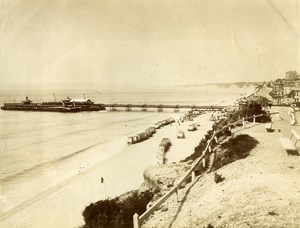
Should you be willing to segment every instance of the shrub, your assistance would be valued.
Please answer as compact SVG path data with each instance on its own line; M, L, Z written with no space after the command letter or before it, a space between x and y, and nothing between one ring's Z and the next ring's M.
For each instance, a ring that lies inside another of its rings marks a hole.
M113 199L109 199L103 200L93 203L86 207L82 214L84 218L85 223L84 228L102 228L106 227L115 228L121 228L133 227L133 216L136 212L141 215L146 209L146 206L152 198L154 194L150 191L147 191L140 193L137 191L132 191L125 197L118 197Z
M231 139L226 143L223 144L220 149L221 149L219 153L218 153L214 162L213 169L215 170L226 165L227 164L231 163L239 159L242 159L248 156L253 148L255 148L258 143L258 141L252 137L248 135L243 134L235 137Z
M194 148L194 153L189 156L180 162L185 162L191 160L195 160L201 156L202 156L202 152L205 149L207 141L212 137L214 130L217 131L229 124L237 121L244 117L263 114L266 114L266 112L262 110L262 105L258 103L252 101L246 108L240 109L231 114L224 120L220 122L216 123L213 124L213 130L209 130L206 135L205 133L204 139L201 140L198 146ZM269 116L265 116L261 117L256 117L256 122L267 122L271 120ZM227 129L225 129L217 135L219 136L217 137L226 136L231 136L231 132ZM212 148L215 146L215 142L213 140L211 144ZM237 126L242 126L242 123L238 123ZM249 121L253 121L253 119L249 119ZM232 128L234 127L233 125Z
M216 130L220 129L230 123L236 122L244 117L248 117L256 115L265 114L267 113L263 110L262 109L262 105L258 103L254 102L250 102L247 107L238 110L233 113L230 114L228 118L227 118L216 126L214 129ZM261 117L256 117L256 122L264 123L265 122L270 122L271 120L272 119L268 116L263 116ZM249 121L253 121L253 118L249 119L247 120ZM241 124L242 123L238 124L241 125Z
M225 180L225 176L224 178L222 175L215 173L214 175L214 179L216 183L217 183L221 182Z

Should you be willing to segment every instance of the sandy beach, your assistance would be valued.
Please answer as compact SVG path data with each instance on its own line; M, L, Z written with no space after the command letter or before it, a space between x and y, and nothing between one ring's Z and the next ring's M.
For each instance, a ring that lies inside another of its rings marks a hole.
M101 148L109 151L122 149L122 152L117 154L106 161L88 169L83 171L77 175L60 184L56 185L5 214L1 214L1 227L77 227L83 224L83 219L81 214L85 207L92 203L102 199L115 197L127 191L139 188L143 181L143 172L149 163L153 165L157 164L157 152L158 146L162 138L170 138L172 145L166 155L167 163L178 162L194 152L194 148L199 142L206 132L211 128L212 122L207 120L211 114L205 114L199 116L192 121L188 121L180 124L175 123L161 128L149 139L143 142L127 146L127 138L122 138L115 141L114 144L105 145ZM198 130L191 132L187 131L188 126L193 123L199 123ZM185 132L185 139L177 139L176 134L179 129ZM160 120L164 119L163 116L174 116L174 113L165 113L161 116ZM101 183L101 177L104 177L104 183Z

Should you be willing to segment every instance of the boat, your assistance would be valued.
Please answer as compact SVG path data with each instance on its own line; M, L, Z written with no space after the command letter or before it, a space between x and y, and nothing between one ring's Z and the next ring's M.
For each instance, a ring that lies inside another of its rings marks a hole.
M25 111L37 111L58 112L70 112L91 111L97 111L102 110L101 106L99 105L94 105L94 103L88 99L90 101L85 101L79 102L71 99L63 100L60 102L49 102L35 103L30 100L29 100L27 96L26 99L20 103L4 103L4 105L0 108L3 110Z

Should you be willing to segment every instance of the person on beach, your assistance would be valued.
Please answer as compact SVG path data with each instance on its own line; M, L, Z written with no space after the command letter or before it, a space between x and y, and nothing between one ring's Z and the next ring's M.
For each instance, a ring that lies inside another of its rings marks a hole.
M297 124L297 122L295 114L295 106L296 106L295 104L291 104L291 106L288 111L288 112L290 119L290 123L292 126L296 124Z

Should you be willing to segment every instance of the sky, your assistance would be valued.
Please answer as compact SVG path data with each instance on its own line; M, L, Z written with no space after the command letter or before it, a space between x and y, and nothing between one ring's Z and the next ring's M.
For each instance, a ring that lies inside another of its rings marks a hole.
M68 84L78 88L85 86L100 89L112 87L117 88L169 87L188 84L190 85L221 82L254 81L265 81L283 77L286 71L297 70L300 74L300 0L254 0L250 1L228 0L119 0L0 0L0 87L19 84L33 87L37 86L43 88Z

